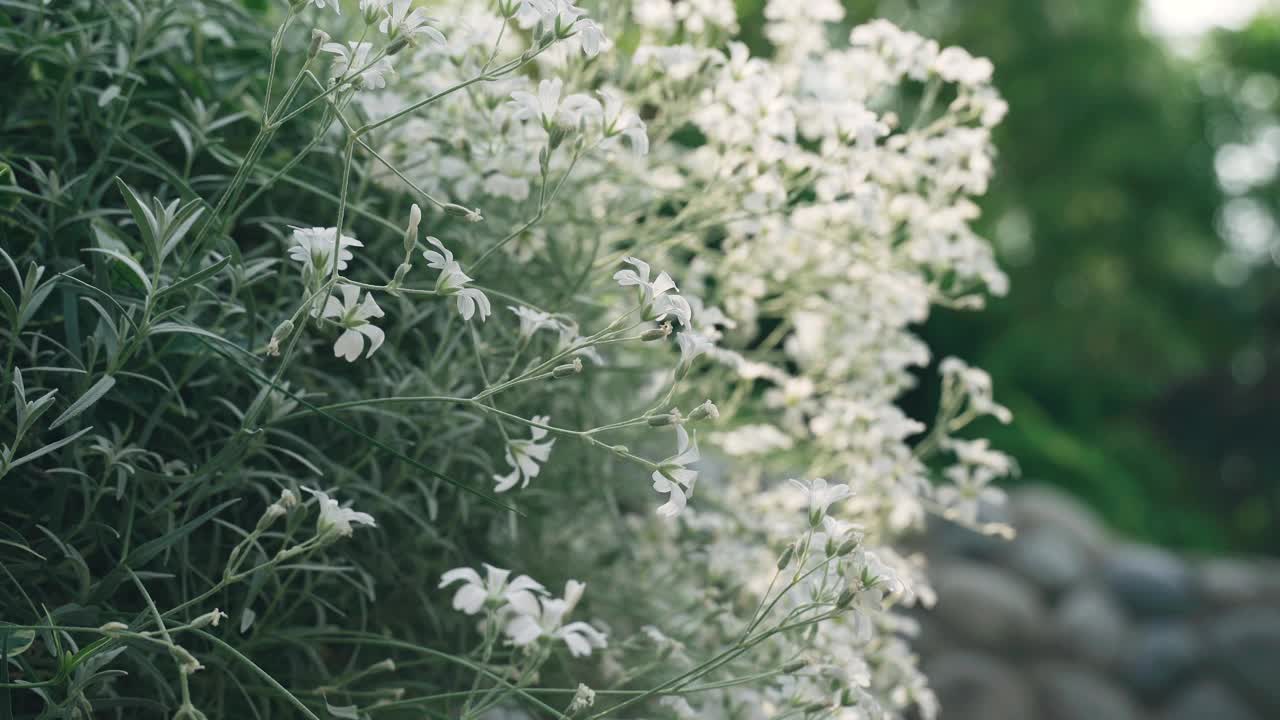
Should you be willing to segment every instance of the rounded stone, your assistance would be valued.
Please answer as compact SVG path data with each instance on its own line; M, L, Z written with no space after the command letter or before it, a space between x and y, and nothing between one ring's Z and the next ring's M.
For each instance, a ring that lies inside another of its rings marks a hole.
M1216 681L1202 681L1180 692L1171 700L1157 717L1161 720L1263 720L1261 716L1223 684Z
M1070 592L1055 609L1051 621L1055 646L1065 649L1071 656L1101 669L1109 669L1117 663L1121 652L1128 644L1131 631L1128 620L1122 608L1101 588L1095 585L1087 585Z
M1012 522L1019 532L1028 532L1037 528L1050 528L1064 533L1073 539L1077 545L1088 553L1100 553L1107 543L1107 533L1097 516L1082 503L1059 489L1047 486L1031 486L1018 489L1010 496L1009 509Z
M1028 682L1006 663L980 653L954 651L937 656L925 664L925 672L942 708L943 717L949 720L1021 720L1037 717L1034 697Z
M1248 608L1234 611L1215 620L1209 625L1208 634L1213 660L1221 675L1245 697L1249 699L1269 717L1280 717L1280 608Z
M1196 567L1197 587L1208 603L1220 607L1254 604L1265 604L1275 607L1280 606L1280 562L1269 559L1250 560L1231 558L1211 558L1198 563Z
M1156 699L1165 695L1191 674L1199 663L1202 652L1200 640L1188 625L1177 622L1156 622L1140 628L1128 646L1123 664L1123 675L1130 686L1139 694L1149 699Z
M1190 612L1195 606L1196 593L1190 572L1185 563L1174 554L1151 546L1130 545L1114 549L1109 552L1104 563L1104 575L1111 590L1122 604L1136 615L1145 618L1168 616Z
M994 567L967 561L959 561L944 565L936 570L933 578L939 599L934 611L950 633L970 646L998 649L1018 648L1037 644L1043 635L1043 621L1046 611L1035 589L1023 579Z
M1085 550L1078 545L1070 534L1054 528L1035 528L1017 537L1012 543L1009 555L1009 566L1023 576L1030 580L1045 592L1054 595L1080 582L1088 571L1090 563Z
M1079 666L1060 663L1046 663L1035 668L1033 674L1038 692L1038 701L1045 710L1043 717L1047 720L1138 720L1141 716L1138 707L1124 691L1112 684L1102 675Z

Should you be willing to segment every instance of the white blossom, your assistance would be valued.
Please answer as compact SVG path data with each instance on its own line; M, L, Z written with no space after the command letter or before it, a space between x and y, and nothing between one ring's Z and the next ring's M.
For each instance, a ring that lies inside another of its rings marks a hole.
M377 527L374 518L367 513L355 511L347 507L340 506L337 500L323 492L309 488L303 487L302 489L315 497L319 505L320 513L317 522L317 536L324 537L331 535L341 538L350 537L353 532L353 525L363 525L371 527Z
M392 38L405 37L414 42L420 41L424 37L442 46L446 44L445 36L429 23L437 22L427 14L426 10L420 7L414 8L414 0L390 0L384 8L386 15L379 24L379 30Z
M464 320L469 321L477 315L482 322L491 314L491 305L487 296L479 289L467 287L472 280L463 270L450 251L435 237L426 237L427 242L439 251L425 250L424 255L428 262L428 266L440 271L435 289L439 295L455 297L457 309Z
M687 503L687 497L692 494L699 473L686 466L701 460L695 437L691 439L690 435L682 425L676 425L677 441L676 454L658 463L658 469L652 473L653 489L669 495L668 502L658 508L658 514L667 517L673 517L681 513Z
M578 604L586 585L575 580L568 580L563 598L535 598L531 602L511 603L516 613L509 621L504 629L509 641L516 646L526 646L544 637L564 642L573 657L589 656L594 648L602 648L607 646L606 636L588 623L580 621L564 624L565 619Z
M294 227L291 237L294 244L289 249L290 258L303 264L304 272L314 272L323 276L332 271L335 245L338 251L337 269L341 271L347 269L349 261L353 259L353 253L348 249L354 247L363 247L362 243L351 236L344 234L339 238L337 228L306 228Z
M380 89L386 87L386 76L393 74L394 70L389 60L385 57L373 59L374 45L368 42L351 42L345 45L331 42L323 44L320 50L335 55L330 73L332 79L338 80L347 78L348 73L353 71L357 74L350 78L354 85L361 88Z
M471 616L478 613L487 605L496 608L508 605L523 607L537 606L537 595L547 592L543 586L525 574L509 580L511 571L483 563L486 575L483 579L474 569L467 567L453 568L442 575L439 587L444 588L457 582L462 583L453 596L452 607Z
M349 362L353 362L362 354L365 338L369 340L369 349L366 358L370 357L384 343L385 333L370 322L371 318L381 318L384 314L371 293L366 293L363 302L359 300L361 290L353 285L340 285L342 301L331 295L327 299L322 316L326 318L334 319L344 330L333 346L335 357L343 357Z
M522 488L528 486L529 482L539 474L542 465L548 459L554 443L554 438L540 443L548 434L548 430L537 425L546 425L551 419L547 416L536 416L530 419L535 425L530 428L531 438L527 440L521 439L508 441L506 448L506 459L511 468L511 472L504 476L495 476L495 492L502 493L514 488L518 483Z

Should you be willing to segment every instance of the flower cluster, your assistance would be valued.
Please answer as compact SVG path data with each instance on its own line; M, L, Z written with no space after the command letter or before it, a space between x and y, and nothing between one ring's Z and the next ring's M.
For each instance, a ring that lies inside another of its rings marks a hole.
M936 705L910 651L911 624L895 607L933 601L920 558L898 552L898 538L933 514L992 532L979 520L981 505L1003 499L993 482L1017 470L1011 459L960 431L982 415L1008 422L985 373L952 358L942 361L940 411L929 425L905 414L898 400L934 358L914 331L936 306L973 310L1008 288L989 245L971 229L993 171L991 133L1007 109L991 85L991 63L878 20L831 41L845 13L837 0L765 3L766 33L777 54L763 59L734 39L738 19L729 0L633 1L603 15L610 26L635 28L623 51L584 9L567 0L446 1L432 5L433 18L407 0L364 1L357 41L327 43L332 113L355 109L364 125L345 121L347 157L369 150L363 178L388 192L407 192L440 216L419 248L420 208L414 204L398 266L348 268L360 243L343 228L295 229L290 256L302 264L303 306L340 330L333 353L349 360L372 356L385 342L376 292L394 296L395 331L422 339L413 350L382 350L409 373L387 401L434 403L444 421L476 433L463 449L437 444L442 462L464 478L490 478L500 499L529 504L548 516L526 524L503 516L489 519L491 537L516 532L518 547L559 548L575 575L635 601L609 616L610 634L629 639L612 645L595 625L569 619L585 587L572 579L558 598L533 579L490 566L444 572L457 611L480 618L480 656L488 658L502 645L524 649L503 661L511 678L536 677L559 642L575 657L597 656L603 674L623 684L645 674L661 685L663 662L754 647L755 657L688 671L693 678L746 676L763 667L791 668L769 679L651 703L655 712L712 719L819 714L842 719L936 715ZM652 429L675 426L676 450L664 458ZM418 281L411 264L420 250L435 283ZM812 479L796 488L776 478L799 467ZM510 301L510 315L492 316L490 296ZM698 443L697 423L722 425ZM585 693L573 701L581 709L603 701Z
M578 604L585 590L585 584L574 580L567 581L563 597L553 598L541 584L526 575L510 578L510 571L485 564L484 579L474 569L465 567L453 569L443 574L440 584L441 589L461 582L454 595L453 608L469 615L485 614L486 619L499 624L510 645L527 648L543 640L549 643L563 642L574 657L591 655L592 650L607 647L606 635L588 623L581 621L566 622L566 618Z

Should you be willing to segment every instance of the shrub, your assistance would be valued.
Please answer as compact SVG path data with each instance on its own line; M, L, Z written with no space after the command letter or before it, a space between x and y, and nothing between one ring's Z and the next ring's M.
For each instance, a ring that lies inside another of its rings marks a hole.
M856 28L847 42L829 43L825 23L840 19L836 3L770 3L771 60L753 57L737 42L730 2L602 4L588 13L562 0L437 3L433 20L409 1L297 0L272 12L275 32L232 2L9 2L0 18L0 63L17 84L4 110L4 361L0 528L1 708L21 716L428 717L875 717L937 712L893 608L932 599L918 560L894 546L931 511L980 528L978 502L1000 498L989 482L1012 468L1007 457L954 433L982 414L1006 419L982 370L944 360L940 414L928 428L895 406L929 351L910 331L936 303L973 308L1005 285L986 244L968 229L991 170L989 130L1004 115L987 62L880 22Z

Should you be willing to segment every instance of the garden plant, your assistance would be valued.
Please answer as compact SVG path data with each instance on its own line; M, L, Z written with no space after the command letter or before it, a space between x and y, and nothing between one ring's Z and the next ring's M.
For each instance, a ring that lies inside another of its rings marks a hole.
M915 332L934 306L975 310L1008 288L987 243L970 229L994 167L990 133L1006 113L987 62L879 20L836 34L844 13L836 0L773 0L765 7L767 56L746 50L731 0L569 2L565 0L280 0L263 7L231 0L0 0L0 70L7 81L0 136L0 718L885 718L938 713L910 646L913 624L898 609L935 600L917 558L900 541L933 514L994 534L1008 530L978 517L1012 460L961 430L982 415L1008 421L983 370L944 358L936 418L910 418L898 404L932 356Z

